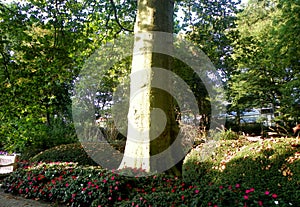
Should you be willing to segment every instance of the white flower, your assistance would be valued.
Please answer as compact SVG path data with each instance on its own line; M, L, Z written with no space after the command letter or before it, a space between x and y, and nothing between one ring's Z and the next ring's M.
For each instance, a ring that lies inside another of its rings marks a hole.
M279 203L278 201L274 201L274 202L277 206Z
M288 204L292 206L294 204L290 203Z

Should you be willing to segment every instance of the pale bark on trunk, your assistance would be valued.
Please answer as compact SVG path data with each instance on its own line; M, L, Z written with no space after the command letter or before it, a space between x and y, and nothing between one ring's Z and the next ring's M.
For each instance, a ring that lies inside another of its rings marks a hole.
M163 45L172 48L173 43L172 38L163 40L157 37L153 32L166 32L172 34L173 30L173 22L174 0L139 0L138 3L137 17L134 31L135 35L132 64L130 91L130 102L128 116L128 124L127 139L124 156L120 168L128 167L142 169L148 172L161 168L156 165L163 165L163 162L151 159L151 156L160 153L169 147L175 139L178 128L175 119L173 103L172 97L167 93L159 89L151 88L151 84L155 80L164 82L166 87L166 91L170 90L170 81L165 77L155 76L153 67L171 70L172 58L161 54L151 53L155 47ZM165 115L165 128L161 132L160 119L156 115L161 115L161 109ZM178 176L181 172L175 168L170 171ZM171 153L168 159L172 159ZM153 110L158 107L160 110Z

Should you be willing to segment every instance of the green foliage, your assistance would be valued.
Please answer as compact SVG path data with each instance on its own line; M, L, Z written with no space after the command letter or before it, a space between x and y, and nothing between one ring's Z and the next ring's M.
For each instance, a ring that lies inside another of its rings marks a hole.
M28 1L21 4L17 3L0 3L0 37L0 82L1 102L0 117L1 127L0 131L1 143L7 151L27 153L28 149L41 150L60 144L73 142L75 138L70 109L74 83L84 62L100 43L110 40L126 28L131 31L135 15L136 1L132 1L125 4L113 4L102 1L95 2L90 0L80 1L75 0L67 1L57 1L48 0L44 1ZM108 80L107 87L113 90ZM116 16L125 19L117 21ZM64 123L57 123L62 119Z
M295 85L299 85L299 45L294 43L299 42L299 8L299 2L291 0L286 1L274 0L262 0L264 1L251 0L238 16L237 26L238 38L235 38L234 48L232 57L237 63L237 69L228 82L229 89L228 93L232 106L232 110L238 111L253 107L260 107L270 106L282 115L277 117L286 123L290 119L298 120L299 116L299 102L297 97L299 97L299 91ZM292 30L290 25L294 25Z
M44 151L36 155L31 158L30 159L31 162L75 162L79 164L80 165L99 165L96 163L90 158L80 143L75 143L73 144L63 145L52 148Z
M240 135L236 132L231 129L232 128L228 129L227 129L223 127L222 129L218 129L214 131L212 131L210 136L213 137L213 140L236 140L240 138Z
M202 183L213 183L217 186L240 184L253 187L260 192L269 191L275 192L287 202L297 204L299 201L299 196L297 193L299 184L300 180L299 173L299 155L296 148L293 147L294 139L278 139L264 140L254 143L242 139L234 141L219 141L215 151L209 156L203 158L203 154L208 153L201 147L193 149L184 161L184 166L183 177L185 181L194 185L199 185Z
M221 185L219 184L208 183L198 180L197 185L191 185L175 177L169 176L163 174L146 177L122 177L117 171L113 172L97 167L87 167L79 166L74 163L40 163L32 165L25 165L3 180L2 187L7 192L24 196L27 198L36 199L63 204L70 206L119 206L123 207L136 206L146 207L151 206L198 206L202 207L207 206L269 206L287 206L291 204L296 205L298 203L287 202L275 191L269 190L266 185L264 189L260 189L256 186L250 186L239 183L234 183L230 185L225 183ZM139 170L131 169L134 174L140 174Z

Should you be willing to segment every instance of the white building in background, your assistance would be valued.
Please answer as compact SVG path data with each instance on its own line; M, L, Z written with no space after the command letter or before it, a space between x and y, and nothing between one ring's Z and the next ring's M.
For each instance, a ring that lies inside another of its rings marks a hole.
M275 126L275 124L273 121L275 117L273 108L269 107L265 108L256 108L248 110L243 111L240 116L240 123L242 124L261 123L266 127ZM235 112L231 112L226 114L226 120L234 121L236 119L237 113Z

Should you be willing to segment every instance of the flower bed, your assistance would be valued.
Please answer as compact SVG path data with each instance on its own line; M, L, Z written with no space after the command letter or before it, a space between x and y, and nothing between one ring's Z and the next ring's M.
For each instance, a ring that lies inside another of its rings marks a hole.
M254 186L248 187L243 184L235 184L222 186L209 183L203 183L199 182L199 185L190 185L177 178L164 175L157 175L149 177L125 177L115 172L108 171L99 167L87 167L79 166L75 163L59 162L54 163L40 163L31 165L23 163L23 167L17 170L4 180L2 187L7 192L22 195L28 198L40 199L51 202L61 202L70 206L93 206L97 207L104 206L179 206L277 206L291 206L287 203L277 196L276 192L270 192L267 187L264 191L254 189ZM137 170L133 170L132 173L143 173Z

